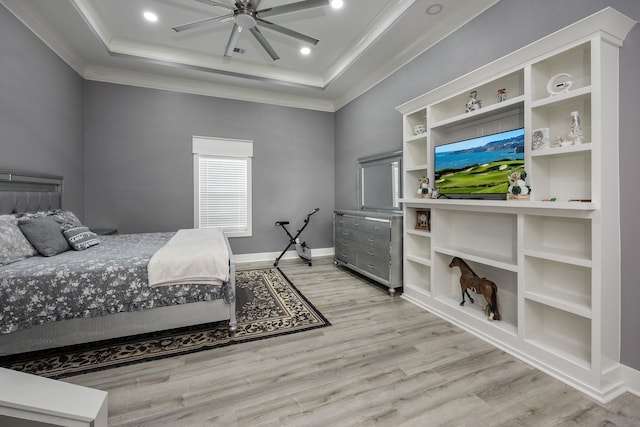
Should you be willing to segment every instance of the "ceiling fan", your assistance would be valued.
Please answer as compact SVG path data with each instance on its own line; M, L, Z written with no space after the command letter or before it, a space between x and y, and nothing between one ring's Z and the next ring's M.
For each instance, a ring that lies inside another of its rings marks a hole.
M269 29L313 45L317 44L319 40L268 21L262 18L329 5L330 0L307 0L260 10L259 7L262 0L235 0L232 5L212 0L193 0L201 3L219 8L225 9L228 13L219 16L211 17L174 27L173 31L180 32L198 27L212 21L223 22L234 21L234 25L226 46L224 56L231 57L237 44L241 32L244 27L249 30L274 61L280 58L258 27Z

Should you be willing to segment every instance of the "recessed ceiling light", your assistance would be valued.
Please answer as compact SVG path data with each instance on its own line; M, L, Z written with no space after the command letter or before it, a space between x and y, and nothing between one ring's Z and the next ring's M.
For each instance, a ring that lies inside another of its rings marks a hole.
M311 53L311 49L308 47L304 47L300 49L300 53L303 55L309 55Z
M330 5L331 3L332 8L337 9L343 7L343 0L331 0Z
M154 13L149 11L145 11L143 14L144 17L147 21L152 22L157 22L158 20L158 16Z
M435 3L431 5L426 9L426 13L429 15L436 15L443 11L443 5L438 3Z

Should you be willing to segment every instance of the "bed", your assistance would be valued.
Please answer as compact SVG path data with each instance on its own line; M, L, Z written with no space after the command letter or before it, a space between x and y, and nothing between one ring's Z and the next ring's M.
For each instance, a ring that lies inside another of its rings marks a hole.
M235 298L235 266L228 239L222 236L218 245L229 257L224 259L227 280L214 283L178 284L150 287L147 269L150 260L166 249L181 232L200 233L195 230L181 230L177 232L93 236L82 244L89 245L80 251L73 248L51 256L34 255L0 266L0 356L107 339L218 321L228 321L230 334L236 331ZM51 217L57 220L73 215L62 209L62 178L27 174L0 173L0 215L7 221L12 221L7 215L21 218L21 231L28 232L23 226L25 217Z

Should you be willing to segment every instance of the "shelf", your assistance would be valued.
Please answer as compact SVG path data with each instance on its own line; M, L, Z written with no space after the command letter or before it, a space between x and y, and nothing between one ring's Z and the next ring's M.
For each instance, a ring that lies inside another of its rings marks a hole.
M545 98L532 102L531 108L538 108L563 102L570 101L575 98L591 94L591 86L587 86L578 89L572 90L568 92L561 94Z
M408 167L405 168L405 172L423 172L427 170L428 169L428 165L426 164L418 164L420 165L416 165Z
M559 201L570 203L569 200L576 199L592 199L592 173L591 169L592 159L592 150L576 151L570 155L544 156L532 157L528 172L535 177L535 182L532 186L532 195L538 200L555 198Z
M588 267L592 266L592 253L591 220L589 219L526 215L524 229L524 255Z
M436 300L458 311L462 314L472 317L474 322L482 322L515 336L517 335L517 325L504 320L496 321L492 321L488 320L483 309L485 305L484 296L478 295L475 303L466 302L465 306L460 306L460 299L453 296L448 295L446 296L440 296L436 297Z
M565 251L557 249L538 250L528 249L524 249L524 255L527 256L557 262L588 268L592 268L592 262L590 258L585 258L583 254L578 252Z
M591 324L590 319L571 313L531 300L525 300L525 316L528 320L525 329L525 340L554 354L564 358L584 368L590 368L591 360Z
M591 202L559 202L537 201L517 201L495 200L455 199L441 199L401 198L399 201L408 207L425 208L431 207L435 208L456 210L498 212L513 213L523 213L540 211L543 212L562 211L567 215L571 215L572 212L576 214L595 210L597 205Z
M560 292L554 293L549 293L525 292L524 297L529 300L535 301L542 304L553 307L566 312L572 313L579 316L590 319L592 315L590 304L590 299L585 298L581 301L576 298L572 295L564 294ZM570 299L575 299L575 302L569 302Z
M466 247L440 246L434 247L435 252L454 257L460 257L467 261L471 261L487 265L504 270L515 272L517 272L518 268L509 257L499 257L491 251L489 246L486 251L474 250Z
M406 234L419 236L424 237L431 237L431 232L427 231L420 230L407 228L405 231Z
M469 113L465 113L439 121L431 125L431 129L447 128L449 127L458 126L463 123L479 120L488 116L498 115L502 112L506 112L514 109L515 107L524 105L524 96L521 95L500 103L494 104Z
M561 73L566 73L570 75L572 83L569 93L581 90L591 86L591 42L586 42L565 50L558 54L532 64L531 69L532 91L532 99L537 101L546 99L549 95L547 88L548 81L554 76ZM553 97L559 97L566 94L560 94Z
M427 257L423 257L414 255L407 254L406 257L407 260L416 263L426 266L431 266L431 262L430 261Z
M416 289L420 289L423 293L430 294L431 288L431 270L429 266L421 262L411 261L405 256L403 280L405 286L410 286ZM426 258L424 261L429 262Z
M586 317L591 317L592 291L591 278L592 272L591 268L525 256L524 273L525 291L539 301L563 310ZM546 298L542 302L540 298Z
M559 156L564 156L585 151L592 151L592 143L584 143L577 145L571 145L563 147L557 147L549 148L538 150L531 151L531 156L534 157Z
M424 139L425 141L427 137L427 133L423 133L419 134L415 134L407 137L405 140L406 143L412 143L417 141L424 142Z
M432 210L432 224L437 224L438 229L446 230L446 233L438 233L438 239L434 246L440 252L453 256L457 256L497 267L502 269L515 271L517 259L516 253L517 243L517 229L516 224L517 216L511 214L478 212Z

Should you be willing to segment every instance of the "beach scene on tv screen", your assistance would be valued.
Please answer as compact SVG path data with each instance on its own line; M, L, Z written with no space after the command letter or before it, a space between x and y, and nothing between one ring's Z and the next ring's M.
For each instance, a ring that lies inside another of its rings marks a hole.
M509 131L443 145L436 147L435 152L435 185L441 194L506 194L508 185L508 174L513 170L524 171L524 129L517 129Z

